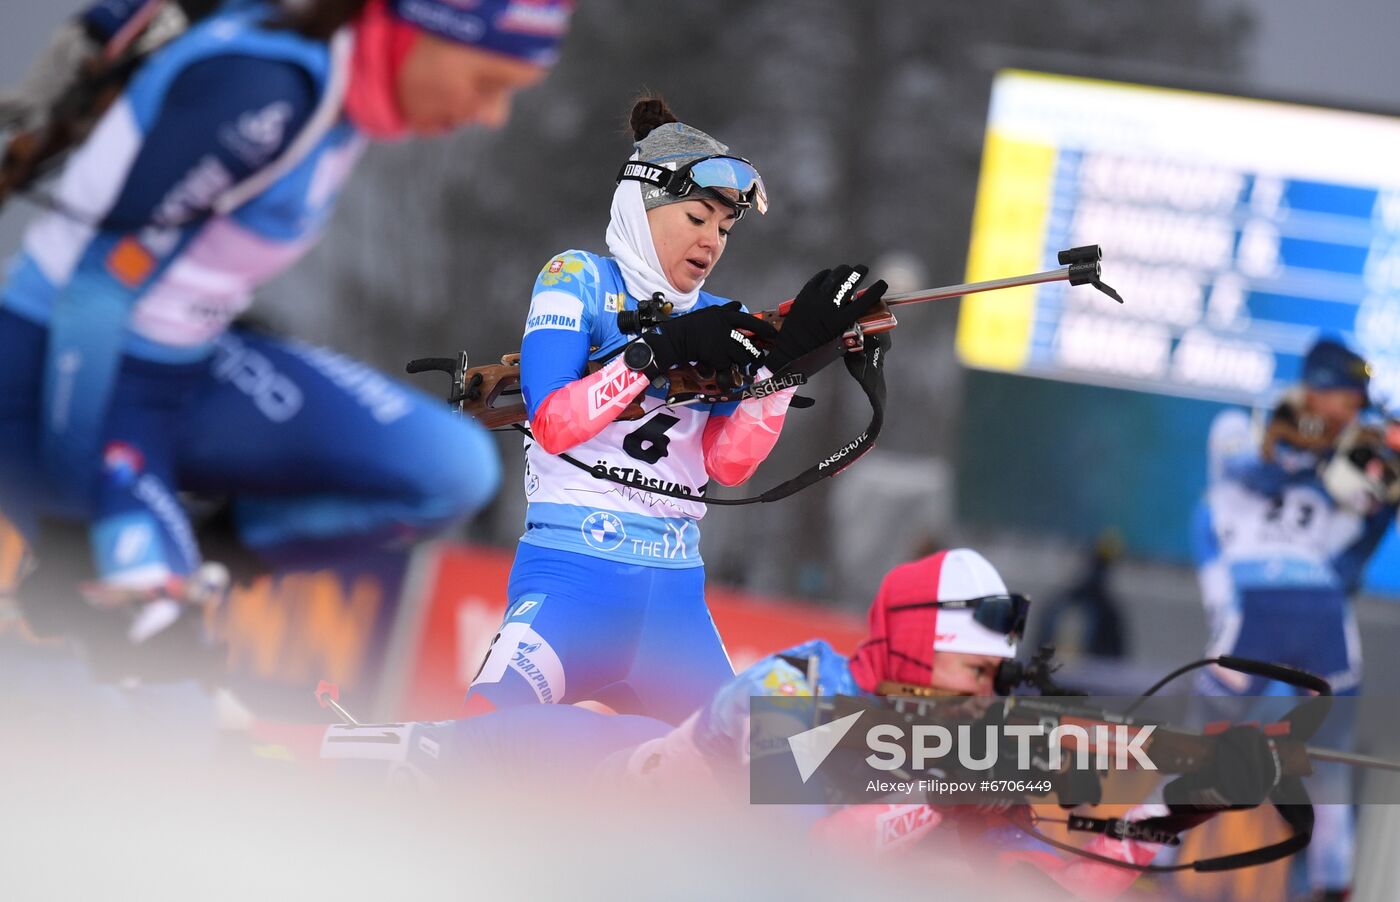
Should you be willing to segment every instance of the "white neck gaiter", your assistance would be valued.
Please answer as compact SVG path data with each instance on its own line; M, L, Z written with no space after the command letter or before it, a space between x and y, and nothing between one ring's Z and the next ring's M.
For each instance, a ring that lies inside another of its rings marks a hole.
M617 261L629 294L639 299L645 299L660 291L674 306L673 313L683 313L694 305L704 280L689 292L682 292L675 288L664 275L654 244L642 199L642 183L625 179L617 184L611 207L611 216L606 235L606 242L610 253Z

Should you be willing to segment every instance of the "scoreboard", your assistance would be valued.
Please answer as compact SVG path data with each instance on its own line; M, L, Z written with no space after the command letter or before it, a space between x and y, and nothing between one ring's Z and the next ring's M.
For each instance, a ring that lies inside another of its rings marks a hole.
M1096 243L1104 247L1104 279L1124 295L1122 307L1088 287L1055 283L971 296L962 301L957 338L959 357L971 367L1221 402L1261 406L1298 377L1301 357L1321 333L1342 338L1372 361L1378 398L1400 397L1400 118L1181 90L1009 70L995 76L970 248L968 278L973 281L1053 268L1058 249Z
M1133 553L1170 560L1190 560L1189 524L1206 480L1206 439L1210 421L1224 404L1269 408L1300 373L1302 355L1322 335L1342 339L1372 362L1372 399L1400 415L1400 117L1007 69L994 77L969 253L968 280L979 281L1056 268L1059 249L1090 244L1102 245L1104 280L1123 294L1122 306L1089 287L1058 282L972 295L961 300L956 346L963 364L992 373L1043 377L1009 381L996 374L969 380L967 405L996 414L965 420L958 503L963 518L1084 541L1106 526L1118 528ZM1400 596L1400 537L1392 529L1367 571L1367 589ZM1027 437L1034 437L1034 466L1027 466ZM1094 478L1047 478L1092 471Z

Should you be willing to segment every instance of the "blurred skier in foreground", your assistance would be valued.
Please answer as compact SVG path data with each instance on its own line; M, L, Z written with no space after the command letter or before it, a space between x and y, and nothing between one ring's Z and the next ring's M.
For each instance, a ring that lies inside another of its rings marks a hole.
M177 490L230 499L241 542L281 563L406 542L468 517L494 496L500 465L486 431L432 399L330 350L233 326L259 287L305 254L323 231L343 187L367 143L436 135L474 124L495 128L507 121L512 96L542 80L557 55L571 9L570 0L485 0L468 6L448 0L313 0L284 7L260 2L230 3L145 57L67 165L9 269L0 299L0 507L31 543L40 514L88 521L97 571L110 596L130 595L127 641L142 644L180 619L186 579L201 565L201 553ZM87 9L40 67L27 115L10 116L27 122L63 72L62 58L75 42L104 49L127 40L160 4L106 0Z

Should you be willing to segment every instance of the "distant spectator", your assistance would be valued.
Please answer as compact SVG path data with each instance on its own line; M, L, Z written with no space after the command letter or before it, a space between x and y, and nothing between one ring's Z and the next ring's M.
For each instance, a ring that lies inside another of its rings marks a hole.
M1044 613L1034 633L1033 648L1043 644L1072 646L1089 655L1106 658L1124 658L1127 653L1127 643L1119 607L1109 587L1112 567L1122 556L1122 541L1116 530L1108 529L1101 533L1091 549L1080 578L1046 605ZM1059 634L1061 617L1072 610L1083 617L1083 634L1080 642L1061 642Z

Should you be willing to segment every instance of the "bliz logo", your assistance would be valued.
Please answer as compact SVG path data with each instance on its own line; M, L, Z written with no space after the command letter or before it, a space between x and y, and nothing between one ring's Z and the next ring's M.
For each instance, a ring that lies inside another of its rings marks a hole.
M626 538L626 531L621 519L614 514L604 511L595 511L583 520L581 527L582 538L588 546L603 551L611 551L620 547Z
M624 167L623 178L639 178L643 180L652 182L659 181L665 171L661 168L640 163L629 163Z

